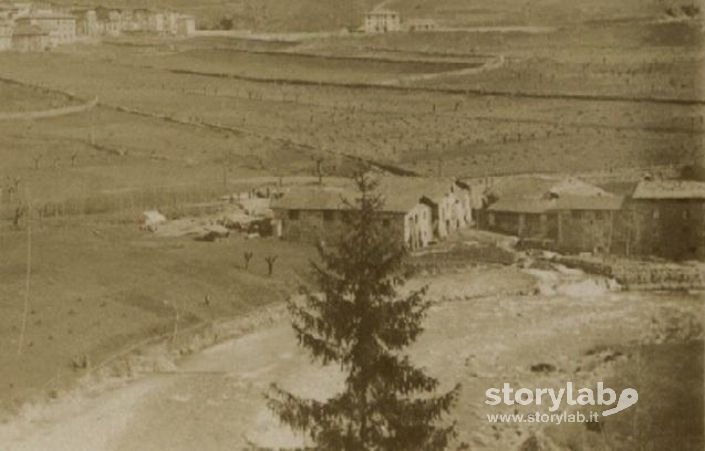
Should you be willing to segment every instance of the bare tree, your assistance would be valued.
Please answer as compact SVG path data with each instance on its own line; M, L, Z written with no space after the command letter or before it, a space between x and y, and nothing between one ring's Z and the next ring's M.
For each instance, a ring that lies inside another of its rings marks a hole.
M316 174L318 178L318 182L320 186L322 184L323 174L323 166L324 158L320 156L314 157L314 159L316 165Z
M20 223L22 219L27 213L27 205L21 202L16 206L13 217L13 225L16 229L20 227Z
M268 266L268 276L272 277L274 264L275 263L278 257L276 256L269 256L264 258Z
M243 255L244 259L244 266L245 270L248 270L250 261L253 257L253 252L249 251L245 251Z

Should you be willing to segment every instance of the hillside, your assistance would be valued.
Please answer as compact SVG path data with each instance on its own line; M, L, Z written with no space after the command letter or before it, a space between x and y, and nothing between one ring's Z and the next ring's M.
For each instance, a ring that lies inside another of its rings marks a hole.
M523 24L560 24L590 21L619 20L639 18L663 18L669 10L674 14L679 14L681 6L694 4L693 0L624 0L617 2L610 0L568 1L554 0L390 0L383 2L379 0L240 0L204 0L197 2L185 0L87 0L83 4L127 8L145 7L174 9L197 15L200 28L213 28L224 18L232 19L234 28L262 31L325 31L354 28L360 25L365 11L382 4L386 7L400 11L404 17L424 17L433 18L443 25L456 26ZM56 0L58 4L75 5L74 0Z

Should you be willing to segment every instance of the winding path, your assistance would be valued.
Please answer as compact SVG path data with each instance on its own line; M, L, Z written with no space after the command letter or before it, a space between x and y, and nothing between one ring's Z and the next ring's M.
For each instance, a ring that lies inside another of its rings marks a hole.
M312 364L295 342L292 331L284 320L259 331L219 345L184 360L175 370L150 374L111 389L61 399L48 406L26 411L24 416L0 428L0 441L6 449L17 451L109 451L155 450L183 451L197 449L207 451L241 449L254 443L260 446L276 447L300 444L302 438L279 426L267 409L262 394L273 381L305 397L323 397L340 389L341 378L336 368L322 368ZM646 295L639 293L593 293L578 296L565 291L559 295L483 297L434 305L426 322L427 330L411 351L413 359L440 379L443 389L460 380L463 385L461 397L453 412L459 423L460 438L465 441L478 440L486 445L477 449L516 450L528 432L522 425L506 425L507 433L495 440L495 431L486 420L487 407L483 403L485 389L509 380L531 383L558 383L568 377L577 382L594 383L595 374L578 375L571 370L584 363L585 349L636 338L647 328L653 314L666 304L699 309L697 300L690 302L681 296ZM429 292L435 296L462 298L470 287L467 274L443 275ZM560 369L553 375L537 375L527 369L537 362L550 362Z

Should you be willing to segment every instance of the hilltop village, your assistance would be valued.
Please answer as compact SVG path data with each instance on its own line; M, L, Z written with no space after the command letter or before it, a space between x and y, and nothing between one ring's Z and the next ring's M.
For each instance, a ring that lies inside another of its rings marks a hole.
M115 37L125 34L143 34L159 36L173 36L186 37L192 35L196 29L195 17L172 11L162 11L143 8L131 9L122 9L102 7L90 8L75 8L28 2L0 2L0 50L29 51L44 51L62 45L91 41L103 37Z

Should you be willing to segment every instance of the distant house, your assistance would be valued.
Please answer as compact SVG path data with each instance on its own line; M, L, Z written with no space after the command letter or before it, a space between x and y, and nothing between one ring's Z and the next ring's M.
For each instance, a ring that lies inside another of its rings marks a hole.
M5 21L0 18L0 51L8 50L12 48L12 36L14 27L12 21Z
M180 36L186 36L184 37L192 36L196 31L196 22L195 17L188 15L180 15L177 20L176 25L176 34Z
M77 37L96 37L101 34L101 30L96 11L92 9L76 9L71 11L71 13L76 19L76 33Z
M277 236L288 240L310 242L335 240L341 237L350 223L351 211L359 194L349 188L310 187L293 189L272 203L271 207L275 217ZM422 203L414 195L410 196L405 193L398 195L384 195L384 201L378 217L383 229L388 230L391 236L395 237L400 245L404 245L411 249L424 247L431 241L433 233L431 207Z
M35 25L19 24L13 29L12 40L12 49L21 52L37 52L46 50L51 47L51 41L48 32L44 30L40 27Z
M659 180L657 181L642 181L636 187L627 206L629 217L625 224L628 236L625 246L624 252L630 254L653 255L676 260L705 259L705 182L674 180Z
M120 32L134 33L145 33L161 35L170 35L191 36L195 31L195 17L182 14L172 11L156 11L144 8L139 8L132 10L122 10L119 20L119 28Z
M76 41L76 17L70 14L56 13L48 10L46 11L34 11L26 16L17 17L15 20L16 25L20 26L24 25L37 26L48 33L50 44L53 46L72 43Z
M98 22L98 27L101 35L113 36L117 36L121 34L123 28L122 17L123 13L121 10L102 7L99 7L95 9Z
M365 15L363 28L366 33L382 33L398 31L402 30L401 21L401 17L398 12L385 9L375 9Z

